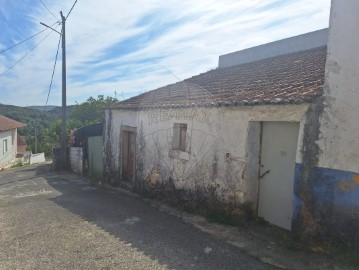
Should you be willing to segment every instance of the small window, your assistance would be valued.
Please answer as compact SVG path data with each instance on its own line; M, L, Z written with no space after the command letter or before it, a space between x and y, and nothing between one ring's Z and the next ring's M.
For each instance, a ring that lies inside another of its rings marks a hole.
M181 123L174 123L173 134L173 145L172 149L175 150L177 150L185 152L186 150L186 142L187 128L187 124Z
M8 151L8 141L6 138L3 142L3 154L7 153Z

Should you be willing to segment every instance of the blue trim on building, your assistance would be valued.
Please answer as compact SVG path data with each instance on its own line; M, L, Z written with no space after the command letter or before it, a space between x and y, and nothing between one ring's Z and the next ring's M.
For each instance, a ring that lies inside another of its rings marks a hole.
M308 216L304 216L303 206L306 206L306 210L305 215L311 214L309 218L316 222L319 229L324 231L318 233L334 232L338 232L342 236L347 234L349 238L359 236L359 173L345 171L318 167L311 168L306 170L303 164L296 164L295 169L294 189L293 210L293 230L297 230L301 227L303 230L303 224Z

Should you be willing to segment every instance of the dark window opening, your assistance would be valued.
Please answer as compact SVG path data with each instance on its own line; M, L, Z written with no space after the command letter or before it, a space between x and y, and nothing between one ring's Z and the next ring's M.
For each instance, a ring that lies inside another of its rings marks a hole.
M187 124L181 123L174 123L173 134L173 150L177 150L181 151L186 152L186 146L187 128Z
M3 142L3 154L7 153L8 151L8 141L6 138Z

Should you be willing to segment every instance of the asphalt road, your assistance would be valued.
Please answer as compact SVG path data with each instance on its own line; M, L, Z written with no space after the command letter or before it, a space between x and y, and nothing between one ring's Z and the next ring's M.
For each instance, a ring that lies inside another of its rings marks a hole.
M237 248L219 240L212 236L201 231L179 218L160 211L145 201L120 191L89 186L82 179L75 175L50 172L47 164L36 167L23 167L0 172L0 269L207 269L275 269L243 253Z

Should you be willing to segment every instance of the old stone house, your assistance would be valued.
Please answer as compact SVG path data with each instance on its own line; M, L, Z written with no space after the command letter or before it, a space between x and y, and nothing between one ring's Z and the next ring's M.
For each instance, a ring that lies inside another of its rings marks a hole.
M350 0L347 6L339 1L333 1L330 29L326 29L252 48L219 57L218 68L177 83L154 90L121 102L106 111L106 121L104 132L105 167L107 176L113 183L130 185L134 190L148 193L206 211L221 212L229 216L241 218L250 215L262 217L271 223L286 229L315 234L338 234L344 239L357 239L359 219L359 167L358 156L359 144L354 134L358 134L358 58L353 56L359 40L355 27L358 23L359 3Z
M107 112L106 145L110 173L119 181L128 181L138 189L152 190L162 196L169 196L169 191L173 192L172 196L184 200L188 200L206 207L221 207L223 211L237 212L241 206L246 205L248 211L256 212L273 223L288 229L291 229L294 172L296 163L301 163L301 154L302 136L307 112L311 102L321 94L324 82L327 36L327 29L317 32L284 40L233 54L220 57L219 68L172 85L167 86L121 102ZM285 48L296 43L288 52L269 49L276 46ZM280 217L271 215L283 206L287 208ZM244 63L234 61L238 54L245 56L237 58L241 61L247 56Z

